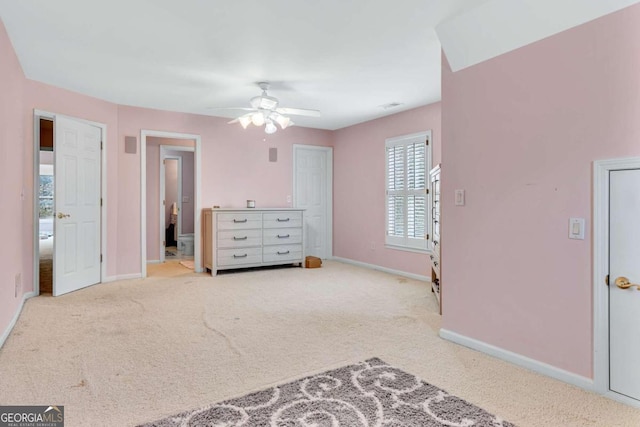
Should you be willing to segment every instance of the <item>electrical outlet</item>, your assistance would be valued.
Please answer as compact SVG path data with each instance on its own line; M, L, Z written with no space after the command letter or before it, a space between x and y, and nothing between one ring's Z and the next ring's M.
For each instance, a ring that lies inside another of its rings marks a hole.
M17 299L20 290L21 288L21 273L17 273L15 276L15 296Z

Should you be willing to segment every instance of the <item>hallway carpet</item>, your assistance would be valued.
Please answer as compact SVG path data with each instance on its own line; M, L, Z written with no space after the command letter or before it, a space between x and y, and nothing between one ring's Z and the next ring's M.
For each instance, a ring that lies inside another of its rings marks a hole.
M441 321L429 284L329 260L319 269L270 269L212 276L194 273L176 263L149 267L150 278L102 284L59 297L38 297L28 300L14 329L0 352L0 405L65 405L66 426L129 426L149 422L190 409L201 407L336 368L376 357L519 426L640 426L640 411L446 341L437 336Z

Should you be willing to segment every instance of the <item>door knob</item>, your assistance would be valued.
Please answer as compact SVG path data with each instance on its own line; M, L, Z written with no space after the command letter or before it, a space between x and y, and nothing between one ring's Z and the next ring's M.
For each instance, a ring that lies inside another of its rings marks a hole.
M70 214L66 214L59 212L57 215L58 219L61 219L66 218L71 216Z
M637 290L640 291L640 285L634 284L631 283L628 278L622 276L615 279L615 285L622 289L626 289L636 287Z

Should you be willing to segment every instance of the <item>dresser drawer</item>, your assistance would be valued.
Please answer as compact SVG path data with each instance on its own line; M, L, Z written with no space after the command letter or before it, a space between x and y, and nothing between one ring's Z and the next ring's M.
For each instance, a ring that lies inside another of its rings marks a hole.
M220 213L217 217L217 230L231 230L261 228L262 226L262 215L259 213L250 213L239 212L235 213Z
M263 225L265 229L270 228L283 228L302 227L302 213L299 211L292 211L290 212L284 211L282 212L270 212L264 214L264 218Z
M263 232L263 245L268 245L298 244L302 242L302 228L276 228L272 229L265 229Z
M258 264L262 262L262 248L249 248L227 249L219 249L217 252L217 264L219 267L248 264Z
M263 247L263 262L267 263L283 261L300 262L302 258L302 244L296 245L289 245L267 246Z
M217 234L217 248L234 248L258 246L262 246L262 230L258 229L239 229L237 230L231 230L219 231Z

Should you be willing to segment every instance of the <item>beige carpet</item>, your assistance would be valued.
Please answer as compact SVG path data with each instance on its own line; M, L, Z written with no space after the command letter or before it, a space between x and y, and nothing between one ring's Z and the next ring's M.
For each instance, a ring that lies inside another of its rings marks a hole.
M150 421L319 372L376 357L520 426L640 426L640 411L439 339L437 332L441 322L428 284L334 262L326 262L322 268L257 271L211 276L194 274L177 263L149 268L151 278L99 285L61 297L39 297L28 300L16 327L0 351L0 404L65 404L66 426L127 426Z

